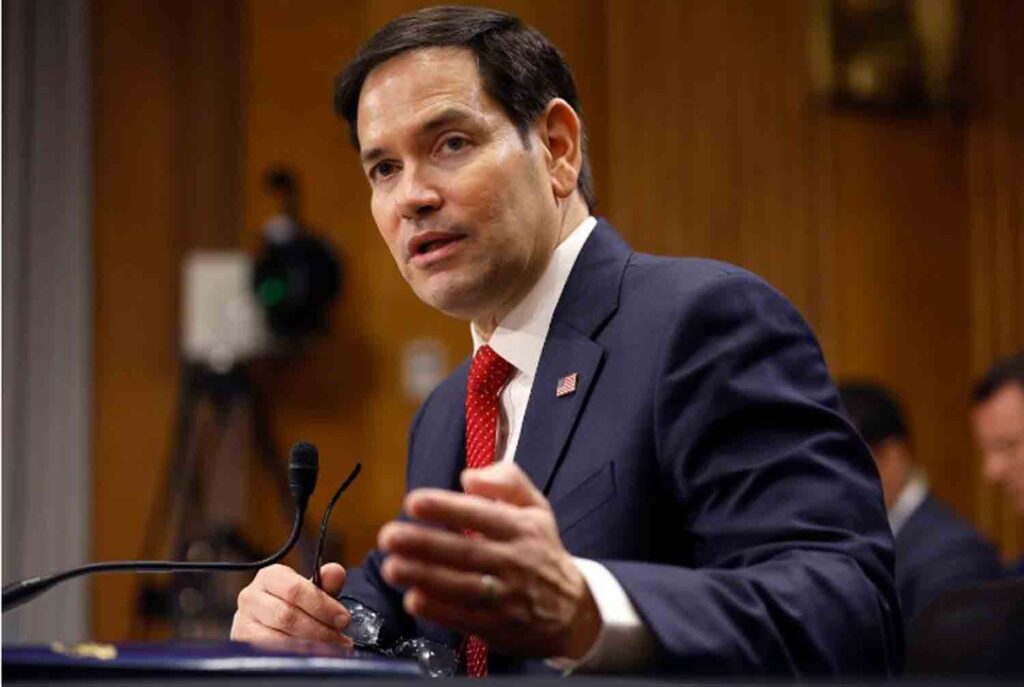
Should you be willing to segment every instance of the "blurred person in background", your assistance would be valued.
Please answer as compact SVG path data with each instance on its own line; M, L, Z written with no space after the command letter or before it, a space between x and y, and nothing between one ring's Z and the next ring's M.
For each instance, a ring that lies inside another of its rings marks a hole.
M1024 516L1024 350L1015 355L997 362L976 385L973 394L973 405L971 420L976 441L982 454L984 480L1000 487L1019 515ZM1013 572L1024 576L1024 556L1014 566Z
M926 477L917 464L909 431L898 401L892 392L879 384L868 382L848 382L838 386L846 412L871 449L881 478L886 509L895 538L895 561L896 581L905 618L908 622L942 592L971 583L1001 577L1002 571L996 551L974 528L929 493Z

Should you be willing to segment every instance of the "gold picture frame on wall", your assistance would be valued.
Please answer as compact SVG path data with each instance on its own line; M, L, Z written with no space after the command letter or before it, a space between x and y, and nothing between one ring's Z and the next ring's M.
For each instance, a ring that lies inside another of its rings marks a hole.
M964 12L960 0L816 0L810 28L810 60L812 81L819 97L835 107L903 117L926 117L937 111L960 113L966 109L963 55Z

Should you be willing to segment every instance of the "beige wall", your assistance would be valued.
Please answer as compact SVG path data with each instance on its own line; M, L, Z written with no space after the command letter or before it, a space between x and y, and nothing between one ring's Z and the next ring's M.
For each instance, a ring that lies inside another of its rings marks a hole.
M903 396L911 412L918 448L938 493L985 527L1011 554L1022 549L1018 523L980 482L966 422L968 384L993 356L1024 344L1024 95L1020 83L1021 47L1010 42L1009 27L1024 23L1020 4L1005 0L976 8L970 27L977 106L968 121L895 121L829 112L810 99L805 50L809 3L795 0L767 5L755 0L632 3L627 0L539 2L495 2L537 26L562 47L580 82L600 200L599 207L641 251L706 255L736 262L764 275L797 303L819 334L834 374L881 376ZM306 218L340 245L350 271L331 334L298 363L260 366L259 376L274 404L274 428L284 444L304 437L319 443L324 461L323 484L336 484L357 459L365 472L334 518L353 561L372 545L377 527L395 512L401 497L406 426L415 409L399 392L398 361L402 344L414 337L437 337L449 350L452 363L469 351L468 330L421 305L401 280L369 217L366 188L343 126L330 112L333 75L376 26L421 3L241 0L210 5L196 0L141 5L127 0L96 1L96 421L95 558L129 557L139 550L143 517L156 491L174 417L177 263L188 246L258 245L260 225L275 207L261 188L261 175L270 164L288 163L302 174ZM128 635L132 591L121 578L95 582L95 634L102 639ZM271 543L285 527L254 505L247 516L253 533ZM330 490L322 486L311 510L320 513ZM270 499L267 485L254 477L253 493Z

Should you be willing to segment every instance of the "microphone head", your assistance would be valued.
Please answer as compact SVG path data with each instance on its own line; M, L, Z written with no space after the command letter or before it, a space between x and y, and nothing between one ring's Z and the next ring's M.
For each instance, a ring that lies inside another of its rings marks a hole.
M297 503L305 505L315 488L318 470L318 450L313 444L306 442L298 442L291 448L288 467L289 485L291 492Z

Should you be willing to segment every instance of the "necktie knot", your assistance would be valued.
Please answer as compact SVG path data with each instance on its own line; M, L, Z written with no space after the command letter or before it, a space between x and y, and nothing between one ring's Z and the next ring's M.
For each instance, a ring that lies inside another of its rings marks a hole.
M509 379L514 369L512 365L488 346L484 344L477 352L471 364L467 386L467 394L471 396L489 398L496 397Z

